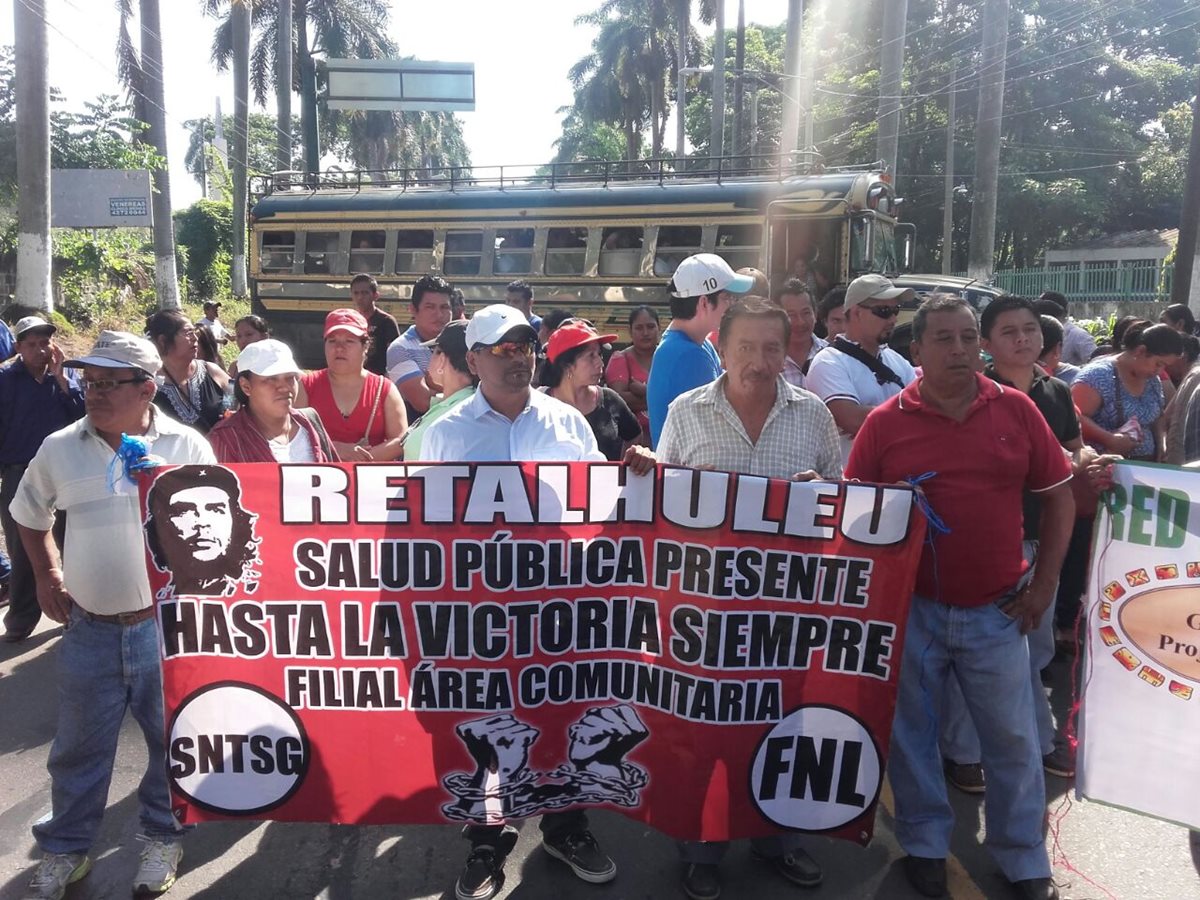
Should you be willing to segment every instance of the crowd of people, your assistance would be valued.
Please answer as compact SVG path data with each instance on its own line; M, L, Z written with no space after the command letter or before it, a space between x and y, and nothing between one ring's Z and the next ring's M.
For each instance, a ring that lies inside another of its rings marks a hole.
M1040 674L1058 650L1073 652L1096 500L1117 457L1180 463L1200 457L1200 349L1187 308L1170 307L1159 324L1127 316L1101 347L1067 315L1065 297L998 297L979 313L957 294L933 294L917 308L907 355L887 346L902 309L916 298L881 275L865 275L816 299L812 277L792 276L770 296L762 273L734 270L717 254L697 254L682 261L669 284L669 324L650 306L630 310L628 347L565 309L534 315L532 288L522 280L509 285L504 300L467 316L461 294L440 276L423 276L411 290L411 325L404 331L378 304L378 287L368 274L353 277L349 306L328 313L323 328L325 368L306 372L259 316L245 316L228 331L214 302L195 325L176 310L154 313L141 336L106 330L89 353L68 361L54 342L55 325L34 315L15 323L16 362L0 370L0 509L11 559L5 640L24 641L44 614L65 625L58 661L59 723L49 760L54 808L33 830L43 855L28 896L55 899L86 873L106 801L121 720L129 709L143 730L151 760L138 794L145 845L133 889L161 893L173 884L183 849L165 781L161 676L133 471L149 455L173 464L369 461L621 461L638 475L661 463L795 480L859 480L914 485L933 511L908 621L889 765L906 875L922 896L944 897L953 819L946 786L985 795L986 843L1019 897L1057 898L1044 841L1045 777L1073 777L1074 749L1050 711ZM586 811L575 809L542 816L543 848L588 883L609 882L618 869L590 832ZM499 891L516 833L507 823L466 827L469 851L454 891L459 900L485 900ZM754 857L797 886L819 885L822 869L793 833L753 841ZM693 900L717 900L724 843L682 843L682 891ZM218 347L233 340L240 352L228 370L219 363ZM197 548L217 539L194 528Z

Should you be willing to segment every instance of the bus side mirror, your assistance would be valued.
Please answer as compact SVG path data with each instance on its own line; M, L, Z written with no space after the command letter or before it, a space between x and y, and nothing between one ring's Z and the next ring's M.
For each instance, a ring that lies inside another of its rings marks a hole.
M894 228L896 257L901 273L909 273L913 271L915 263L915 241L916 229L913 223L898 223Z

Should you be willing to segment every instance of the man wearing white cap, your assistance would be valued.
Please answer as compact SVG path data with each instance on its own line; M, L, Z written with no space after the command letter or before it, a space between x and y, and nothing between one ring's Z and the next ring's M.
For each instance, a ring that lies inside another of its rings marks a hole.
M178 841L182 830L172 814L166 775L165 732L158 639L144 557L138 489L125 454L116 451L135 437L145 443L145 452L170 464L215 463L212 451L200 433L159 413L151 404L161 360L152 343L128 333L104 331L88 355L62 364L82 370L87 417L47 437L27 469L10 508L36 576L39 605L48 616L67 625L60 644L57 673L59 720L48 763L52 784L51 814L34 825L33 833L44 855L25 896L36 898L61 898L68 885L84 877L92 866L88 854L98 833L107 798L121 724L128 709L141 727L148 749L148 765L138 793L144 846L133 892L161 892L172 886L182 850ZM50 533L58 510L67 513L67 531L62 560Z
M19 642L29 638L41 619L33 570L21 544L19 529L8 510L25 471L45 437L84 416L84 398L81 390L63 371L63 354L54 341L55 326L37 316L26 316L15 325L17 360L0 371L0 515L11 560L10 607L5 619L5 641ZM63 526L60 519L55 530L57 541L61 544Z
M475 393L432 424L424 434L420 455L423 461L438 462L555 461L604 461L587 418L574 407L531 388L538 335L521 310L498 303L481 309L469 320L465 330L468 369L480 381ZM587 813L579 808L545 814L539 823L546 853L568 865L577 877L592 884L606 883L616 877L616 865L599 846L588 828ZM487 900L499 892L504 882L503 863L515 844L516 830L507 824L470 824L463 830L472 847L454 888L457 900ZM644 448L631 446L624 457L632 472L643 474L654 465L654 457Z
M917 377L914 369L901 355L885 346L895 327L901 303L914 297L913 289L895 287L885 276L869 273L850 282L845 295L846 331L813 357L805 382L805 388L819 396L827 405L838 427L842 442L843 464L848 460L853 439L870 410L897 394Z
M647 403L652 446L657 445L671 402L681 394L714 381L722 373L719 357L708 336L718 328L723 314L735 295L749 292L755 283L752 276L736 274L721 256L703 253L686 258L680 263L669 287L672 319L655 353L647 387Z

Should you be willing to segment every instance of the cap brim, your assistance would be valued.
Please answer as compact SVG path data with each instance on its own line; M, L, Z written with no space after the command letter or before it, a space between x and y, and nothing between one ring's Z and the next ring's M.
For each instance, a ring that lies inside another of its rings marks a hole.
M239 369L237 374L254 374L260 377L272 377L285 374L301 375L302 371L296 365L278 364L277 365L269 366L263 371L259 372L252 369Z
M105 368L119 368L136 369L140 371L146 371L140 366L130 362L111 359L104 357L89 356L91 357L85 357L63 361L63 367L80 368L86 366L91 366Z
M878 292L860 302L860 305L871 300L875 300L912 299L915 295L915 290L911 288L895 287Z
M355 337L363 338L368 336L368 332L354 326L342 325L338 325L325 331L323 337L327 338L331 335L339 331L347 333Z
M519 324L509 329L494 340L486 342L481 341L476 344L483 346L493 346L497 344L513 341L524 340L532 340L536 341L538 338L538 331L528 324Z
M29 327L13 335L18 340L28 333L42 331L48 332L51 336L58 330L56 326L46 323L47 324Z
M747 275L735 274L733 278L722 290L731 293L740 294L749 292L754 287L754 277Z

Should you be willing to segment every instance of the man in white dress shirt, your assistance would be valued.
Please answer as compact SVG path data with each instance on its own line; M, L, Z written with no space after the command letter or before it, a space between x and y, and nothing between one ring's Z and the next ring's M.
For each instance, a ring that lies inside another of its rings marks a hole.
M588 421L578 409L531 388L538 334L521 310L498 303L478 311L466 326L467 363L480 385L473 396L433 423L423 436L421 457L430 462L560 461L604 461ZM544 847L551 856L567 864L578 878L595 885L615 879L617 865L603 852L589 830L586 812L578 808L544 815L540 824ZM486 900L498 893L504 883L503 862L515 843L516 831L509 825L471 824L463 830L472 847L454 888L457 900ZM643 475L656 461L645 447L631 447L624 458L634 473Z

